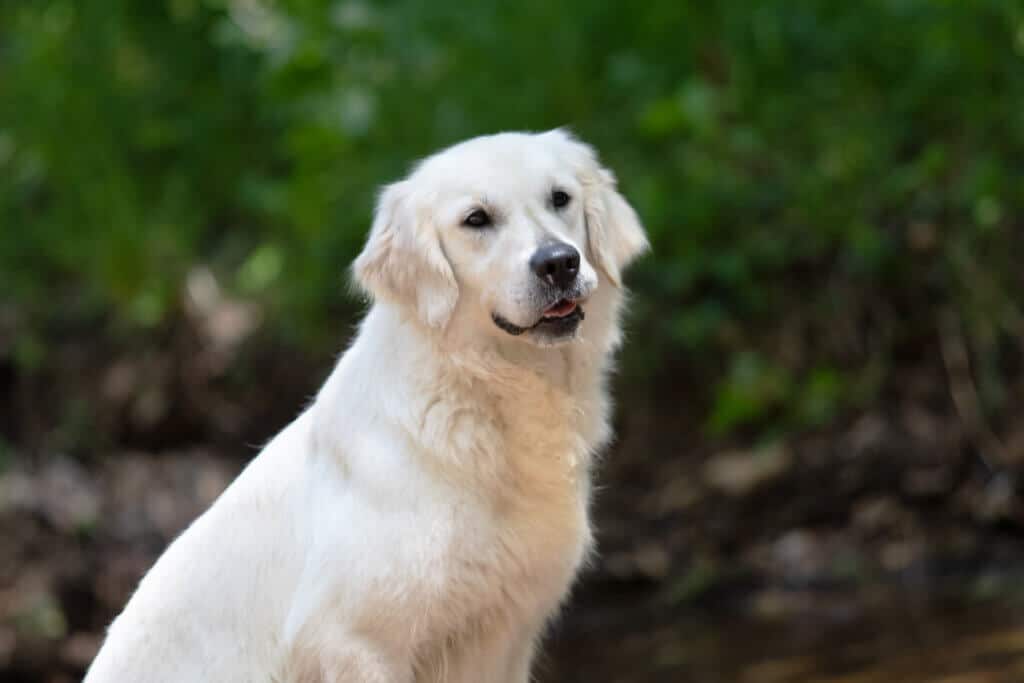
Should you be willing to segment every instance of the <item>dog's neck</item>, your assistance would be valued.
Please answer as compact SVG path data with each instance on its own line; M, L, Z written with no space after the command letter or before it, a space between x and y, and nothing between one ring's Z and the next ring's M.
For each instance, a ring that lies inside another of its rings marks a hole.
M522 340L492 336L489 342L470 345L453 334L427 327L400 306L386 302L377 302L364 319L357 337L325 385L318 400L321 423L360 413L379 416L399 424L420 447L443 458L459 458L477 463L489 454L476 452L484 446L459 440L475 431L460 428L462 419L495 431L507 447L504 451L531 451L544 458L544 451L556 451L580 465L609 439L607 393L604 381L613 350L618 345L616 321L619 292L610 292L589 317L579 339L554 347L534 346Z

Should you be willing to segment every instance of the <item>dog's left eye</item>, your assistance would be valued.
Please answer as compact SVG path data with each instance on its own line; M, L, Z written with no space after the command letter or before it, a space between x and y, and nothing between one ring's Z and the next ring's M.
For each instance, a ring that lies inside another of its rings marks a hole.
M485 227L491 224L492 221L490 215L485 211L481 209L476 209L466 216L462 224L469 227L480 228Z
M551 199L552 203L555 208L562 208L569 204L571 198L569 194L560 190L556 190L552 192Z

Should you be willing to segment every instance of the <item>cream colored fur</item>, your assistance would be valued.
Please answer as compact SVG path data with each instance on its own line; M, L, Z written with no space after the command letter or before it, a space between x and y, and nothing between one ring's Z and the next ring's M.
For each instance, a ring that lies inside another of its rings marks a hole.
M104 645L86 677L86 683L300 682L305 683L526 683L539 638L592 545L589 512L591 458L610 438L606 372L620 339L621 269L648 244L638 220L590 149L559 129L543 134L509 133L469 140L425 160L404 180L384 190L367 244L354 267L356 279L375 300L356 337L309 408L270 442L221 497L166 550L111 627ZM527 261L539 245L554 239L573 245L583 254L578 274L586 317L574 335L559 340L532 333L512 336L494 324L495 313L524 328L538 320L542 309ZM477 230L461 224L466 211L484 205L495 218L494 226ZM553 186L573 197L563 211L549 205Z

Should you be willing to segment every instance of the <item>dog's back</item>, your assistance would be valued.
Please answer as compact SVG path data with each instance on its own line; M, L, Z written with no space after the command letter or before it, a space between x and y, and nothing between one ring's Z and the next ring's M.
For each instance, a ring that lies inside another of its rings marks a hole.
M310 418L304 414L271 442L210 508L174 541L142 581L122 613L110 626L106 643L88 672L84 683L179 683L187 681L266 681L282 660L280 637L290 604L291 587L296 585L302 569L302 531L293 512L294 489L299 486L306 449L300 444L308 438Z

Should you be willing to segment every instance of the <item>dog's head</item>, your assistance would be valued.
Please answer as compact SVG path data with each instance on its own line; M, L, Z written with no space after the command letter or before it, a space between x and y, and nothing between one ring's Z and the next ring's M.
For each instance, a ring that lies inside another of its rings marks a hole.
M449 148L421 162L407 178L383 189L367 244L353 266L357 282L375 298L408 307L425 326L443 329L455 315L463 316L492 332L546 345L576 338L589 302L599 287L620 288L622 269L648 246L646 237L633 209L616 190L614 176L600 165L592 149L560 129L541 134L507 133L476 138Z

